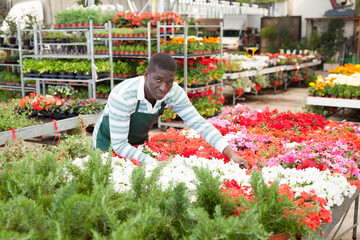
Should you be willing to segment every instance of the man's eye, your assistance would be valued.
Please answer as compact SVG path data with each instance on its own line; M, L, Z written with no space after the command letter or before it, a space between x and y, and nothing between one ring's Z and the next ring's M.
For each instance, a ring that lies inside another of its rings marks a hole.
M155 79L155 81L160 82L162 81L159 79Z

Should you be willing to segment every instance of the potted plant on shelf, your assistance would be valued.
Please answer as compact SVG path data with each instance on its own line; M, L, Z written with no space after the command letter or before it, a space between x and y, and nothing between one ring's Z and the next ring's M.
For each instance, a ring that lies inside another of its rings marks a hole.
M236 89L242 88L244 91L245 92L250 92L252 87L254 86L254 83L249 79L245 77L240 77L242 78L239 78L235 80L231 83L232 87L234 87Z
M353 86L352 97L353 100L358 100L360 96L360 87L358 86Z
M0 27L0 47L2 47L4 43L4 38L3 36L4 32ZM4 19L0 11L0 26L2 26L4 21Z
M165 109L161 117L162 121L167 122L168 122L168 123L172 121L173 118L174 120L177 116L176 112L173 110L171 109L173 108L167 108L169 109Z
M350 99L352 95L352 86L348 85L345 86L344 94L344 98L346 99Z
M17 27L17 23L15 22L15 18L9 17L4 20L8 26L8 30L7 34L9 38L9 44L11 45L15 45L16 43L17 37L16 39Z
M336 98L338 93L338 85L334 85L330 88L329 93L330 97L332 98Z

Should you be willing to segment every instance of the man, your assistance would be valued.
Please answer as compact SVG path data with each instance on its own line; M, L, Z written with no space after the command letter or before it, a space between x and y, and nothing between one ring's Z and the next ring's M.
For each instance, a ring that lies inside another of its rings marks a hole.
M113 89L110 95L102 116L96 124L93 136L94 147L108 152L111 143L115 153L122 157L131 158L143 163L148 163L156 160L132 146L144 143L148 138L148 133L165 108L171 107L184 121L188 125L194 129L202 135L206 141L229 158L238 163L241 168L248 168L248 163L234 152L229 145L216 128L209 123L198 113L189 100L185 91L174 82L175 74L177 65L175 61L170 55L162 53L157 53L152 56L149 62L148 67L144 72L144 76L128 79L124 81Z

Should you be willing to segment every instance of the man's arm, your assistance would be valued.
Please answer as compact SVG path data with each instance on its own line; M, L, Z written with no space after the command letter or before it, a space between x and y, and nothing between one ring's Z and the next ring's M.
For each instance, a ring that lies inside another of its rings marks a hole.
M118 96L112 97L111 94L108 101L109 107L109 124L111 141L114 151L120 156L126 158L131 158L136 160L142 163L148 163L156 160L131 145L128 141L128 137L130 125L130 116L133 111L131 107L131 103L128 102L122 98L118 98Z
M248 168L248 163L244 159L239 156L233 151L228 143L225 139L215 127L204 119L198 112L191 103L188 98L184 90L177 85L174 85L175 89L173 97L173 110L178 113L180 117L184 120L184 122L192 128L196 130L206 141L216 149L225 155L230 159L239 164L240 167L244 167Z

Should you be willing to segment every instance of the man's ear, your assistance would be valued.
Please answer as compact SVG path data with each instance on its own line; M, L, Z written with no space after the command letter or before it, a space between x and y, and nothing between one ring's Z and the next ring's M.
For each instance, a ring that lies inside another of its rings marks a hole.
M147 80L148 78L148 71L146 68L144 71L144 79Z

